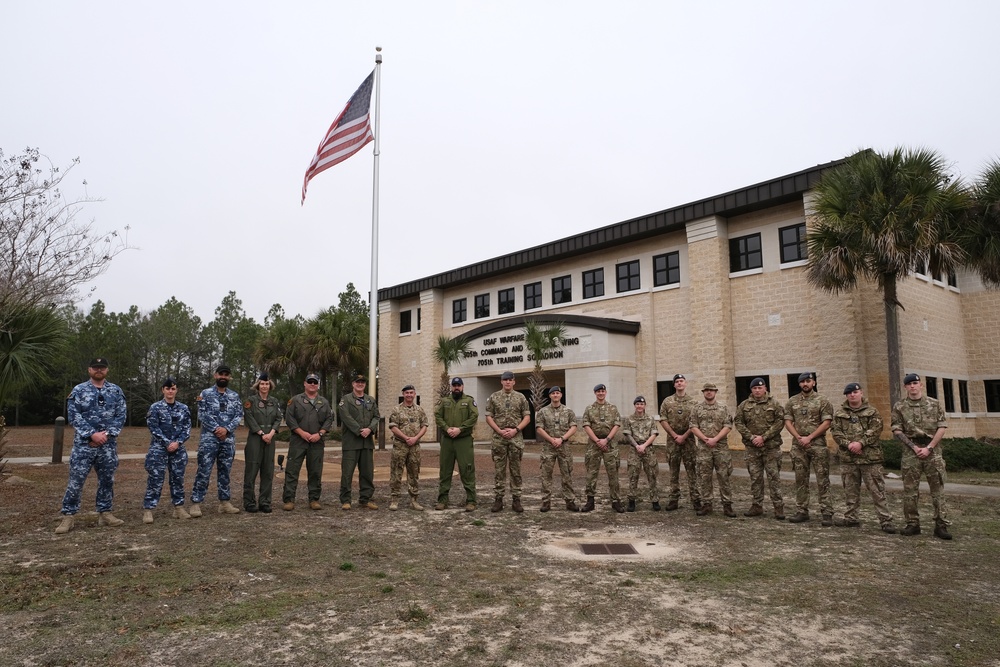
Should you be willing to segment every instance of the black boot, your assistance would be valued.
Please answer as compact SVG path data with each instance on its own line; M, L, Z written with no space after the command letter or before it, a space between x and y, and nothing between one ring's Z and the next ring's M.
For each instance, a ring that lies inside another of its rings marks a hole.
M580 512L592 512L595 508L594 496L587 496L587 500L584 506L581 508Z

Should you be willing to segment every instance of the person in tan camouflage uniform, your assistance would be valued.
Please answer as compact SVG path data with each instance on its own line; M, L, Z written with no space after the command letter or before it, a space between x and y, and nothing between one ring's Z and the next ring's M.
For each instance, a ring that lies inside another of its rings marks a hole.
M558 460L561 474L562 495L568 511L577 512L576 495L572 482L573 457L570 447L570 439L577 431L576 416L573 411L562 403L562 392L560 386L552 386L548 392L550 402L536 414L536 434L543 442L540 458L542 501L540 511L547 512L551 509L551 488L555 464Z
M733 426L733 421L727 407L716 400L718 389L714 383L706 383L702 390L704 401L696 406L692 412L690 424L691 430L697 440L697 468L700 484L701 507L697 512L698 517L712 514L713 484L712 475L714 471L717 476L724 515L730 518L737 516L732 507L732 496L730 480L732 469L732 462L727 437Z
M788 519L792 523L801 523L809 520L809 485L810 469L815 473L818 496L823 526L831 526L833 522L833 507L830 495L830 455L825 435L833 420L833 405L825 397L815 392L816 378L814 372L801 373L798 379L801 392L789 399L785 407L785 426L793 438L791 456L795 475L796 497L796 514Z
M918 506L920 476L926 476L933 504L935 525L934 536L946 540L953 539L948 529L951 524L949 520L943 491L946 478L945 462L941 453L940 443L947 427L945 412L939 401L924 395L920 375L912 373L903 377L907 396L893 407L891 415L891 429L895 438L905 445L902 454L903 508L906 525L901 533L908 536L920 534Z
M509 468L513 511L520 513L524 511L521 502L522 487L521 464L524 448L522 432L530 420L530 409L526 398L520 393L514 391L515 377L511 371L505 371L501 377L502 390L492 393L485 406L487 423L493 431L492 446L492 456L495 466L495 500L490 512L500 512L504 506L504 499L507 483L507 473Z
M751 396L738 406L734 422L735 427L741 436L745 447L745 457L751 481L752 507L743 515L750 517L763 515L764 477L766 473L775 519L784 520L783 500L780 487L781 445L781 431L784 425L784 410L778 401L769 395L763 378L757 377L751 381Z
M892 535L896 531L892 523L893 518L887 506L882 465L883 455L880 439L883 426L883 421L877 409L870 405L864 397L861 387L858 383L850 383L844 388L845 402L834 411L831 433L840 451L841 472L845 493L846 507L843 520L838 519L835 523L839 526L854 527L860 526L858 511L860 504L860 489L862 480L871 495L883 531Z
M619 480L619 452L617 442L618 433L621 427L621 417L617 407L606 401L607 389L604 384L597 384L594 389L596 401L585 409L581 423L589 438L588 448L585 455L585 464L587 472L586 490L587 500L580 512L589 512L595 510L595 497L598 475L602 460L608 477L609 493L614 511L621 513L625 510L621 502Z
M390 414L387 424L389 430L393 435L393 446L390 464L390 502L389 509L393 511L398 510L403 471L407 473L408 490L411 500L411 508L421 512L424 508L418 503L420 463L420 442L428 427L428 420L424 409L416 404L415 386L407 384L402 390L403 402L397 405Z
M680 494L679 475L682 462L687 479L690 499L695 512L700 508L700 485L696 468L697 448L696 438L689 428L691 413L697 402L695 397L686 394L686 377L677 373L673 378L675 393L662 401L659 412L660 424L667 436L666 456L669 469L669 483L668 498L665 510L670 511L678 509Z
M660 507L657 481L658 463L654 448L654 442L658 434L655 420L645 413L646 403L644 396L637 396L633 402L635 412L622 420L622 436L629 446L627 462L629 485L627 511L635 512L640 473L644 472L647 479L652 510L659 511Z

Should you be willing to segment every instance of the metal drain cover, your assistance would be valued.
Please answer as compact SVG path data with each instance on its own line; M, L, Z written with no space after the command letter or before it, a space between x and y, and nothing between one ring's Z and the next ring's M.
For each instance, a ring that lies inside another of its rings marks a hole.
M637 551L630 543L591 543L589 544L580 544L581 552L586 555L638 555Z

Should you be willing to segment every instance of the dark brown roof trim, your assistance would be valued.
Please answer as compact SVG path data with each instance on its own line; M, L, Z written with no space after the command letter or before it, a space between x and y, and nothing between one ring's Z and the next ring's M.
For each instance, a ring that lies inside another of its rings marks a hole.
M640 324L636 322L607 318L600 318L590 316L554 313L556 314L544 314L513 317L488 323L458 335L464 338L473 339L501 330L522 327L531 319L541 325L550 325L559 323L607 331L611 333L623 333L635 335L640 331Z

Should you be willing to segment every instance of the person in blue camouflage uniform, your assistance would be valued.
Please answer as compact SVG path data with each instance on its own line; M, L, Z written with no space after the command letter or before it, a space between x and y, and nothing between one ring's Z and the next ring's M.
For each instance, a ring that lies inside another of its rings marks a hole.
M76 430L69 462L69 478L61 509L63 518L55 532L60 535L72 530L75 515L80 509L82 489L92 467L96 472L98 480L96 507L99 514L99 525L119 526L125 522L112 515L114 475L118 464L117 439L126 420L126 404L123 392L117 385L106 381L108 362L99 356L91 361L88 368L90 380L75 386L68 398L67 407L70 425Z
M143 505L144 509L143 522L148 524L153 523L153 510L157 507L162 491L164 479L169 471L169 485L174 519L191 519L190 515L184 508L184 476L188 458L184 443L189 439L191 430L191 419L189 407L175 400L178 388L174 379L169 377L163 381L161 390L164 399L152 404L147 413L147 425L151 434L149 449L145 459L145 467L148 473L147 486Z
M272 509L272 493L275 459L275 437L281 425L283 414L282 404L270 392L273 386L267 373L261 373L251 388L251 395L244 403L244 415L248 433L245 449L245 460L243 494L243 507L249 513L270 513ZM259 475L259 499L255 494L255 485Z
M243 416L243 407L238 393L227 387L232 373L228 365L222 364L215 370L215 386L203 390L198 398L198 412L201 428L197 459L198 465L191 498L192 504L191 516L199 518L202 514L200 506L206 495L213 466L217 466L217 483L220 513L237 514L241 511L231 504L230 479L231 468L235 455L235 431Z
M761 516L763 512L764 486L764 477L766 473L775 520L785 520L783 501L780 487L781 447L782 442L781 433L784 426L784 409L778 401L768 394L766 383L763 378L757 377L751 381L751 396L738 406L734 420L734 426L741 436L745 447L745 458L751 481L752 506L744 515L748 517Z
M657 480L658 464L654 448L654 443L658 433L655 420L645 413L646 403L644 396L637 396L634 400L634 414L624 418L622 424L622 435L625 442L629 445L627 463L629 484L627 512L635 512L640 474L643 471L646 475L653 512L661 510Z

